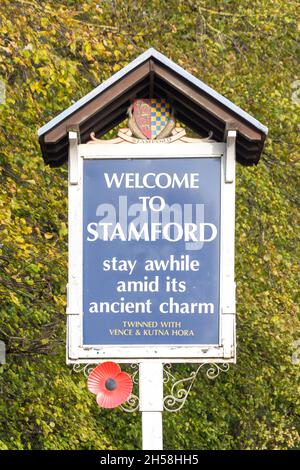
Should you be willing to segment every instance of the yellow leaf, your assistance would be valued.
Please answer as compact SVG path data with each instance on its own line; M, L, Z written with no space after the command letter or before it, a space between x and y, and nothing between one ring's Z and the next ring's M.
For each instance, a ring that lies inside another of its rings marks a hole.
M51 239L55 236L54 235L53 233L45 233L44 236L47 240L50 239Z

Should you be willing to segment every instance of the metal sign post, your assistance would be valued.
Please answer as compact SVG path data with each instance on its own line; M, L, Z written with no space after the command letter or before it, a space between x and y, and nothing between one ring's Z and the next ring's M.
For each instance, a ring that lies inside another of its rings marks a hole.
M139 368L139 390L140 410L142 414L142 446L143 450L163 450L163 427L162 423L163 401L163 363L156 361L141 361Z

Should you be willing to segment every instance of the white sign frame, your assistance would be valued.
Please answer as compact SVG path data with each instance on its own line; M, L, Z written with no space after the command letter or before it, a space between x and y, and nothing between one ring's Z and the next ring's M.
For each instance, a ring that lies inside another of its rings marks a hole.
M69 199L69 254L67 300L67 363L97 363L107 360L111 360L121 363L140 363L141 361L154 360L164 363L188 362L195 363L215 362L234 363L236 356L236 347L235 330L236 326L235 313L234 252L235 187L235 131L228 131L227 143L209 143L211 142L164 144L160 143L146 144L78 144L77 133L72 131L69 134L69 185L68 189ZM220 271L220 344L216 345L124 345L82 346L82 323L83 310L82 306L83 292L83 241L82 236L83 208L83 159L160 158L167 157L173 158L210 157L221 157L221 220Z

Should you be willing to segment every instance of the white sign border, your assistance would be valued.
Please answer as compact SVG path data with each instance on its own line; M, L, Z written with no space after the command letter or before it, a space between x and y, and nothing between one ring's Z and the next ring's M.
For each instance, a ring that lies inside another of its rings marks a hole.
M235 152L227 143L208 143L144 144L77 144L77 132L69 132L69 186L68 190L69 202L69 253L67 299L67 363L98 363L105 360L112 360L122 363L138 363L142 361L155 359L164 363L187 362L195 363L214 362L235 362L236 351L235 340L235 293L234 270L234 230L235 208ZM124 345L82 346L82 325L83 309L82 305L83 293L82 284L83 272L83 242L82 235L83 211L82 207L83 197L83 159L160 158L167 157L173 158L210 157L221 157L221 218L220 253L220 345ZM230 178L226 177L230 172Z

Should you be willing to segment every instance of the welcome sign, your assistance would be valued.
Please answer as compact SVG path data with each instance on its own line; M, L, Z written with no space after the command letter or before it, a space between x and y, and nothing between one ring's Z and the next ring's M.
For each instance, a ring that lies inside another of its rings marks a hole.
M82 232L83 254L83 293L82 346L110 345L218 345L220 341L220 245L221 223L221 157L164 158L119 159L87 159L83 161L83 217Z
M123 392L129 411L141 410L142 415L143 450L162 450L162 410L177 411L182 407L202 365L208 362L207 376L211 378L228 369L228 364L236 360L234 254L235 176L236 155L241 164L250 165L258 163L268 129L245 112L158 52L151 48L41 128L38 134L44 161L58 167L68 159L68 256L67 315L67 363L74 363L74 370L89 373L88 389L96 395L99 406L117 406ZM202 364L187 378L178 381L164 365L177 362ZM108 140L98 138L125 119L126 111L128 116L126 127L116 129L116 135ZM138 365L131 379L112 361ZM130 393L138 371L139 397ZM117 390L121 374L127 378L123 389ZM171 394L164 397L164 383L169 381ZM194 130L198 137L187 136L185 126ZM91 373L89 364L99 364Z

